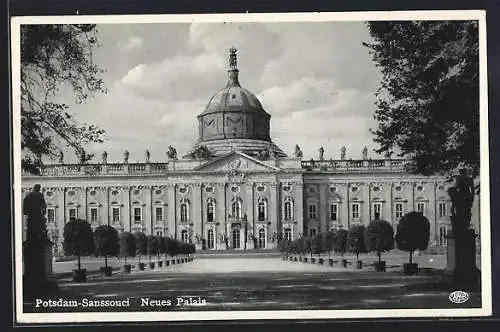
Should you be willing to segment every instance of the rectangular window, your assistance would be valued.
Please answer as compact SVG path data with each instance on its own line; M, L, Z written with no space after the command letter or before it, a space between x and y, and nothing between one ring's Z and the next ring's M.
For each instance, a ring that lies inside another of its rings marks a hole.
M424 213L425 211L425 203L421 202L418 202L417 205L417 212Z
M265 203L261 202L258 205L258 220L261 221L265 221Z
M214 207L213 203L208 203L207 208L207 222L213 222L214 220Z
M96 223L98 220L98 209L96 208L90 208L90 219L92 223Z
M118 207L113 207L112 210L112 221L115 222L119 222L120 220L120 208Z
M395 206L395 217L399 219L402 218L403 214L403 203L396 203Z
M382 217L381 210L382 212L382 203L374 203L373 206L373 212L374 220L380 220Z
M77 208L70 208L69 211L69 220L72 221L76 219L77 217Z
M439 217L441 218L446 217L446 203L444 202L440 202L438 206L439 212Z
M331 221L337 221L338 219L338 205L336 204L331 204L330 209L330 217Z
M139 207L134 207L134 221L137 222L141 222L142 220L142 209Z
M48 208L47 211L47 222L50 223L54 223L55 221L55 209L53 208Z
M156 221L158 222L163 221L163 208L161 207L156 207L155 210Z
M353 203L352 206L352 219L359 219L360 217L360 204L358 203Z
M317 217L317 209L316 204L309 204L308 207L308 218L311 219L316 219Z

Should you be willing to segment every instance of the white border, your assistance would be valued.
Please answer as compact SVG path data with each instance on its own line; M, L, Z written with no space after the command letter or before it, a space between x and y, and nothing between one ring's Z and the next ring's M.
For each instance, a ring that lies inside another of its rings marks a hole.
M480 210L481 220L481 229L482 308L469 309L399 309L367 310L322 310L270 311L231 311L147 312L57 313L23 313L22 286L22 263L20 259L13 259L16 273L15 287L17 291L15 301L16 315L13 320L22 323L55 323L100 322L175 321L287 319L376 318L417 317L454 317L487 316L492 314L491 294L490 219L488 123L486 31L486 12L482 10L453 10L451 11L408 11L317 13L221 14L179 15L54 16L24 17L12 17L11 22L11 39L12 79L13 131L14 183L14 203L16 220L22 220L21 207L21 150L19 142L21 141L20 122L20 24L61 24L92 23L96 24L113 23L181 23L204 22L298 22L405 20L479 20L480 93L480 136L481 166L480 170L481 196ZM15 243L22 243L22 222L15 222L14 227L16 236ZM21 257L22 245L14 245L15 257Z

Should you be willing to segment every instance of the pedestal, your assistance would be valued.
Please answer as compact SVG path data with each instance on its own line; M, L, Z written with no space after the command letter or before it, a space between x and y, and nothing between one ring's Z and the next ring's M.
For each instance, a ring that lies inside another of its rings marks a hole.
M23 291L28 298L46 294L56 288L56 284L48 280L48 276L52 273L52 248L53 244L49 241L43 240L38 241L27 241L23 243Z
M476 265L476 235L473 230L469 230L464 234L463 239L459 239L458 244L454 234L450 231L448 231L447 238L447 260L446 275L451 278L454 283L459 287L471 287L478 286L480 281L480 272Z

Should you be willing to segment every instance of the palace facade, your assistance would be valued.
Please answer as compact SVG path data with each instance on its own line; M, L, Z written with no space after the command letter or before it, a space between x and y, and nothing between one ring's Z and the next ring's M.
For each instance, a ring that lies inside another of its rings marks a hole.
M347 159L343 148L339 159L324 159L322 147L316 160L303 160L299 146L290 157L272 142L270 135L270 114L266 112L255 95L240 86L236 61L236 49L231 49L227 85L213 96L202 113L198 116L199 138L194 147L183 158L178 158L175 148L168 146L167 161L160 163L150 162L150 154L146 150L144 163L128 163L129 152L125 151L122 162L108 162L105 151L100 162L91 164L66 164L62 157L58 164L45 165L40 175L22 174L22 193L27 194L37 182L41 184L47 203L47 227L49 236L61 251L64 224L71 219L80 218L87 220L94 228L100 225L110 225L121 231L142 231L146 233L173 237L183 241L196 243L198 249L216 250L229 249L275 248L281 236L292 240L304 234L309 235L333 229L347 229L356 224L366 224L375 219L387 220L396 227L398 221L406 212L421 211L431 222L431 246L445 246L451 205L447 192L449 185L444 177L414 175L405 171L407 162L401 159L369 159L365 148L358 159ZM479 210L476 196L473 211L473 226L479 232Z

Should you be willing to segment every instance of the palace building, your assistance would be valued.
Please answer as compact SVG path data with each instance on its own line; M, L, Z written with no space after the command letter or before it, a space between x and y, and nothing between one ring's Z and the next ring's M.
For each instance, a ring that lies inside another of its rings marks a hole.
M129 163L127 150L122 162L108 162L106 151L99 163L85 164L65 164L62 157L58 164L44 165L41 175L22 173L22 191L25 196L36 183L41 184L47 203L47 228L49 236L61 251L65 222L77 218L86 219L94 228L100 225L110 225L120 231L139 231L171 237L196 244L198 249L214 250L229 249L275 248L280 237L291 239L333 229L347 229L356 224L366 224L375 219L387 220L396 227L398 221L406 212L420 211L431 221L430 246L445 246L451 204L446 190L450 185L444 177L414 175L405 171L406 161L402 159L369 159L365 148L358 159L346 159L344 147L339 159L324 159L322 147L316 160L304 160L298 145L292 155L287 155L271 140L270 131L271 114L267 113L255 95L240 86L235 49L230 49L227 85L213 96L198 117L199 140L187 154L178 159L176 149L168 146L167 159L163 163L150 162L150 153L146 151L144 163ZM473 210L473 226L479 231L479 212L477 196Z

